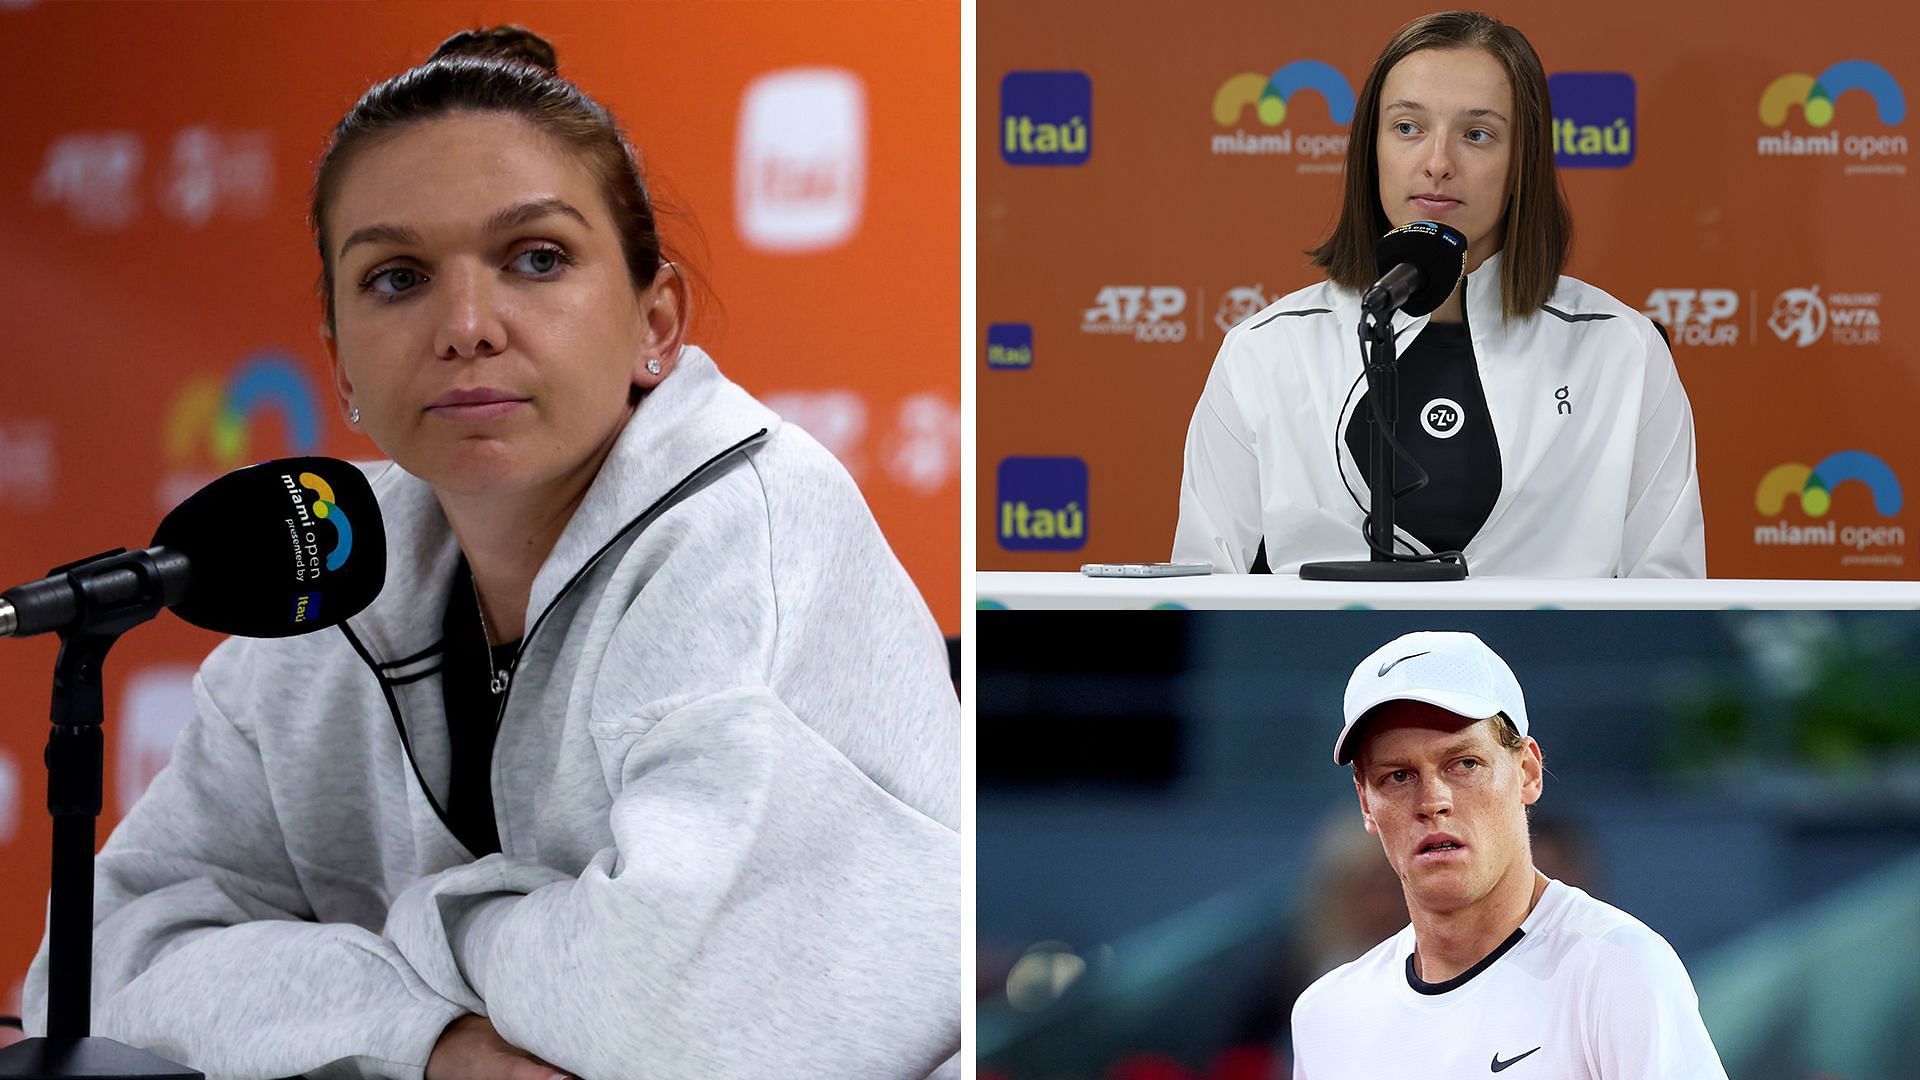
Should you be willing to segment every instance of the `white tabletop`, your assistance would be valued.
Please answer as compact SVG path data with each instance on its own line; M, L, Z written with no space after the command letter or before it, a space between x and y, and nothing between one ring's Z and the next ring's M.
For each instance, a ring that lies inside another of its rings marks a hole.
M1352 607L1391 609L1716 609L1734 607L1769 609L1920 609L1920 581L1846 581L1738 579L1545 579L1484 577L1454 582L1374 583L1303 581L1292 575L1220 575L1153 579L1093 578L1070 572L981 572L975 575L979 607L1019 609L1144 609L1169 606L1200 609L1334 609Z

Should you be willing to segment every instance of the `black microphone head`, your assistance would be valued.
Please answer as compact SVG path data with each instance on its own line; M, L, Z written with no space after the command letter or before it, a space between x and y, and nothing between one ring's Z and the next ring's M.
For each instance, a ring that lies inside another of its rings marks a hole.
M1422 316L1430 313L1446 301L1464 276L1468 244L1463 234L1450 226L1430 221L1417 221L1391 230L1380 239L1376 249L1376 264L1380 276L1402 263L1411 264L1420 270L1423 282L1400 309L1410 316Z
M377 501L363 472L347 462L319 456L271 460L217 478L171 511L157 529L152 542L187 556L190 581L186 594L171 606L177 615L194 625L224 633L267 638L299 635L339 624L371 604L384 584L386 540Z

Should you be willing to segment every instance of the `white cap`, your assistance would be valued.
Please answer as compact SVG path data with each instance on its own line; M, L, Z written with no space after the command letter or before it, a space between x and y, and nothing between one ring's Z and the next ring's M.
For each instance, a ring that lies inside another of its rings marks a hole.
M1409 700L1424 702L1474 721L1505 713L1523 737L1529 732L1522 690L1508 665L1473 633L1424 631L1404 635L1372 652L1353 672L1344 695L1344 723L1334 749L1334 764L1347 765L1357 749L1347 743L1357 723L1372 709L1388 701Z

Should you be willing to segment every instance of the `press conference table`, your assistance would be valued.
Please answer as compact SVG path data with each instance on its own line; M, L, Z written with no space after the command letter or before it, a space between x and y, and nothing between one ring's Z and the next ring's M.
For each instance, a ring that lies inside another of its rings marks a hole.
M1741 579L1538 579L1499 577L1471 578L1458 582L1376 583L1304 581L1293 575L1217 575L1152 579L1087 577L1078 573L981 571L976 574L977 605L984 609L1145 609L1161 607L1200 609L1334 609L1352 607L1388 609L1617 609L1624 608L1685 609L1920 609L1920 581L1832 581Z

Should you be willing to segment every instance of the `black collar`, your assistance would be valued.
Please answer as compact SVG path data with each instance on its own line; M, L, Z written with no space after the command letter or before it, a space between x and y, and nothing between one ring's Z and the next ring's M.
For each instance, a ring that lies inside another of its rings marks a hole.
M1516 928L1508 938L1485 957L1455 977L1441 982L1431 983L1422 980L1417 973L1414 954L1410 953L1406 961L1406 977L1409 985L1415 992L1426 995L1437 995L1446 993L1458 988L1486 969L1521 941L1525 934L1524 929Z

